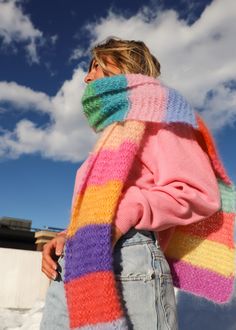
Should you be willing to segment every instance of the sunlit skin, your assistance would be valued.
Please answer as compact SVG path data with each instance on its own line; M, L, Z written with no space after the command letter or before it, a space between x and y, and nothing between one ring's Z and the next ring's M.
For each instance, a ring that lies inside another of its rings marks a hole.
M89 83L97 79L105 77L105 75L101 67L97 61L95 60L93 60L92 64L91 69L87 74L84 79L85 84L86 83ZM106 67L109 72L114 75L122 73L121 72L121 71L115 64L110 57L108 57L106 62Z
M64 246L66 242L66 233L61 233L46 244L44 246L42 257L42 270L46 276L50 279L56 279L58 274L56 270L57 270L58 265L55 260L63 253ZM83 81L87 84L97 79L102 78L106 76L98 62L94 59L90 70L85 77ZM107 63L106 67L112 75L120 74L121 70L115 65L111 58L107 57ZM113 228L112 237L112 245L113 249L117 242L121 237L123 235L119 229L113 225L112 230Z

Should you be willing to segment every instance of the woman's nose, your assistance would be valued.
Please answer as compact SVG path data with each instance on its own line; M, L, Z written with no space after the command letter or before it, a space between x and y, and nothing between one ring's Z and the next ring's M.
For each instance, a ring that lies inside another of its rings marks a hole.
M92 73L90 72L85 76L84 81L85 83L89 83L89 82L93 81Z

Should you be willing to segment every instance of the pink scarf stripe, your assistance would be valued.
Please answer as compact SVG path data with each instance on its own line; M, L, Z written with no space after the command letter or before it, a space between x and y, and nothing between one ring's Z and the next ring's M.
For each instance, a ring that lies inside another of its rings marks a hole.
M132 157L132 153L137 149L137 143L126 141L121 144L118 149L114 150L105 149L97 153L91 154L89 162L93 164L91 173L86 181L86 189L93 185L102 185L112 180L119 180L123 182L125 180L127 167L130 162ZM82 193L85 191L85 187L83 184L78 191L78 193ZM107 167L106 165L109 160L111 166ZM121 151L124 157L120 158ZM102 170L103 176L100 175Z
M134 88L130 89L129 93L130 109L126 118L127 119L135 119L139 118L139 120L154 122L163 122L166 115L167 101L167 91L165 87L161 85L154 79L153 83L154 84L150 83L145 86L141 85ZM136 77L132 75L127 75L128 87L134 86ZM150 103L155 107L156 111L150 111Z

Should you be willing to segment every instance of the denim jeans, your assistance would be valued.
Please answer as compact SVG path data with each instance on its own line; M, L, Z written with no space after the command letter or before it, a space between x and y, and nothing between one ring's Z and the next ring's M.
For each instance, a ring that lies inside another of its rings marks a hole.
M113 252L114 262L114 270L118 289L121 297L123 308L125 312L128 323L129 330L177 330L178 328L175 296L169 266L152 232L132 229L117 242ZM48 289L43 316L40 330L65 330L69 329L69 324L63 282L60 278L58 281L53 281ZM62 269L61 278L64 274L63 267L64 259L63 257L58 261Z

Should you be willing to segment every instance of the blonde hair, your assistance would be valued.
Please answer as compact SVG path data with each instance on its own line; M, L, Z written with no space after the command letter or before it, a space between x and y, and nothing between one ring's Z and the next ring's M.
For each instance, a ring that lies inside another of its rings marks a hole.
M91 51L93 58L90 64L89 72L92 66L93 60L96 60L101 67L105 75L110 75L111 72L108 71L106 67L107 61L108 56L121 71L121 73L139 73L157 78L160 74L160 64L154 55L152 55L145 43L141 41L129 40L125 40L114 37L110 37L102 42L96 45Z

